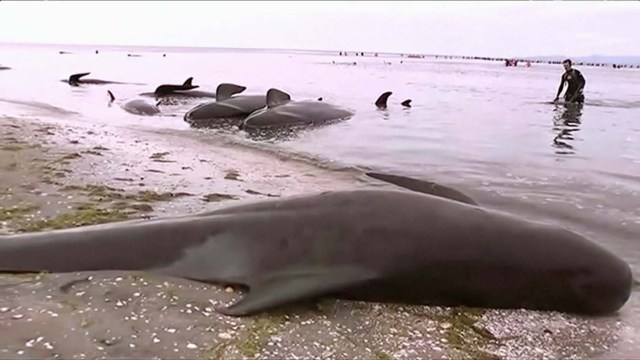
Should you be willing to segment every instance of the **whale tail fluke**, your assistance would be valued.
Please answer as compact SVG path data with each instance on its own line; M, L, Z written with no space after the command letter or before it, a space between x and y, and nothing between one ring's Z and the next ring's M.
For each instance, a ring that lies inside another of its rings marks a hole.
M110 98L110 103L114 101L115 101L115 97L111 91L109 90L107 90L108 94Z
M407 107L411 107L411 101L413 100L409 99L406 99L408 100L404 100L401 104L402 106Z

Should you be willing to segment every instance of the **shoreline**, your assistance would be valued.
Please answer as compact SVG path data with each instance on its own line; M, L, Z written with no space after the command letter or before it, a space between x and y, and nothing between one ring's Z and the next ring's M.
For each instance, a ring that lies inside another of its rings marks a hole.
M0 329L7 330L0 340L0 358L60 356L70 358L81 354L85 357L184 357L188 358L221 357L263 357L412 358L476 358L493 359L549 356L579 358L600 356L616 344L622 326L617 316L600 319L586 319L565 314L372 304L330 300L249 318L228 318L215 313L212 307L238 298L233 290L182 280L125 272L19 275L0 274ZM209 210L231 203L317 191L344 189L360 186L363 180L350 172L338 172L252 150L193 142L180 136L101 126L89 128L24 119L0 117L0 170L3 181L0 187L0 230L6 233L68 227L143 217L182 215ZM67 334L59 334L61 328L68 329Z

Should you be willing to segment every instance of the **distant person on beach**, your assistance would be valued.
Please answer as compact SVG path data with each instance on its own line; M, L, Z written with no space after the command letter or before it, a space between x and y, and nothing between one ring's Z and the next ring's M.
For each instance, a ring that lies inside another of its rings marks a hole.
M581 72L576 69L572 68L572 63L570 59L565 59L562 63L565 70L561 78L561 82L556 97L553 102L557 102L566 82L568 85L564 96L565 102L576 103L584 103L584 96L583 91L586 81Z

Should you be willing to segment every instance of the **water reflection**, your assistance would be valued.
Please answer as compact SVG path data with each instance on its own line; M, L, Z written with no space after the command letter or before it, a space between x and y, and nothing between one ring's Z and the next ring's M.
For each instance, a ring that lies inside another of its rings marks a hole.
M557 105L554 111L553 127L554 133L557 133L553 140L552 146L556 149L555 154L568 155L575 154L575 147L571 144L575 141L574 132L579 131L579 127L581 123L582 109L582 105L574 105L565 104L561 105Z

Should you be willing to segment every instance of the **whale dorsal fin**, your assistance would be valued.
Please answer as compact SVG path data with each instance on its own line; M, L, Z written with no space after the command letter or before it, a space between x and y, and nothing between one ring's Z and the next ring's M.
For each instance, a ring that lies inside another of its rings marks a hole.
M402 106L407 107L411 107L411 102L412 100L410 99L408 99L404 101L401 104Z
M192 83L193 77L188 77L190 78L186 79L182 86L186 88L187 87L193 87Z
M376 100L375 104L378 108L385 109L387 106L387 101L392 92L388 91L380 95L378 99Z
M268 90L267 95L267 100L266 98L267 106L268 108L272 108L285 103L291 100L291 99L290 95L284 92L274 88L272 88Z
M229 99L232 95L243 92L247 88L244 86L228 83L222 83L217 86L216 92L216 102L223 101Z
M110 98L110 102L113 102L115 100L115 96L113 94L110 90L107 90L108 93Z
M84 73L74 74L69 77L69 83L78 83L80 79L81 78L85 76L90 74L90 72L88 72Z

